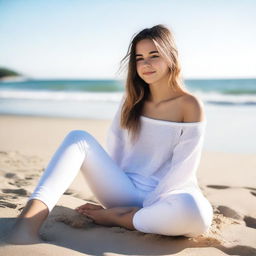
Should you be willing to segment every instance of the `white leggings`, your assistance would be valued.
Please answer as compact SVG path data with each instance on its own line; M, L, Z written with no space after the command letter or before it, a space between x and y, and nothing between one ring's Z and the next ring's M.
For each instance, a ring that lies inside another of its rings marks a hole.
M74 130L68 134L53 156L40 179L38 184L29 200L34 199L38 199L45 203L50 211L51 211L61 196L71 184L80 169L92 191L101 204L107 208L127 206L137 206L142 208L134 214L133 223L136 230L147 233L175 236L182 235L189 237L193 237L201 234L207 231L211 224L213 215L211 206L207 199L200 193L180 193L172 195L147 207L143 207L143 201L149 192L143 191L136 188L130 179L126 174L113 160L92 135L85 131L79 130Z

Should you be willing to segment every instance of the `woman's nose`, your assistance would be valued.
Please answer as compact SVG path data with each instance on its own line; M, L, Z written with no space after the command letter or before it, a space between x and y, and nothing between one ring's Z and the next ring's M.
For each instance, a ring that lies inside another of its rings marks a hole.
M144 59L142 63L144 65L151 65L150 60Z

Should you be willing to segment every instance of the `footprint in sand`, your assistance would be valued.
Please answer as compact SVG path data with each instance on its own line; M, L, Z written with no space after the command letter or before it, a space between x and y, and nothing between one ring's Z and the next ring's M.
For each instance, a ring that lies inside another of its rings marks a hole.
M243 187L243 188L256 191L256 188L250 187Z
M16 209L15 208L18 206L15 204L4 201L0 200L0 207L3 208L7 208L5 207L10 208Z
M4 177L12 179L13 178L18 178L16 173L6 173L4 176Z
M207 185L207 187L216 189L220 189L235 188L233 187L222 185ZM256 192L253 191L256 191L256 188L250 187L239 187L242 188L250 190L254 190L249 192L254 196L256 196ZM237 186L236 188L238 188Z
M249 190L254 190L249 192L254 196L256 196L256 188L250 187L242 187ZM254 193L254 191L255 191L255 192Z
M246 216L242 216L234 210L226 206L223 206L221 205L216 207L216 213L220 213L226 217L232 218L238 220L242 220L245 222L246 226L252 228L256 229L256 218L253 218L255 217L244 215ZM207 185L207 187L217 189L224 189L231 188L233 187L222 185ZM250 193L254 196L256 196L256 188L252 187L240 187L242 188L250 190Z
M250 194L254 196L256 196L256 188L252 187L242 187L249 190L250 190Z
M18 197L19 196L13 195L12 195L4 193L0 193L0 200L6 200L17 199Z
M36 179L41 175L37 174L33 174L29 175L26 175L25 178L27 180L32 180Z
M9 184L20 188L21 187L27 186L31 184L31 182L27 181L26 177L25 179L24 179L17 176L17 174L13 173L7 173L6 172L5 177L12 180L7 183Z
M8 182L8 184L18 187L22 187L30 185L31 183L23 179L18 179L12 182Z
M254 218L250 216L245 216L243 220L245 221L247 227L253 228L256 229L256 218Z
M251 191L249 192L254 196L256 196L256 193Z
M7 193L16 194L20 196L28 196L29 194L27 190L23 189L2 189L3 194L4 193Z
M220 205L221 206L217 206L217 208L218 212L222 214L226 217L232 218L237 220L241 220L244 218L234 210L226 206Z
M221 185L207 185L207 187L217 189L224 189L231 188L229 186Z
M245 222L246 226L252 228L256 229L256 218L250 217L252 216L246 216L248 215L243 216L239 215L236 211L226 206L225 206L219 205L221 206L217 206L216 208L218 212L219 213L226 217L238 220L243 220Z

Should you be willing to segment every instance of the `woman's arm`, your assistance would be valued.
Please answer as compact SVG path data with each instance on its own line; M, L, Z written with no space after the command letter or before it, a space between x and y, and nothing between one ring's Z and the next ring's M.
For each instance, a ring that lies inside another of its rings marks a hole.
M107 151L113 160L119 165L122 155L122 150L124 141L123 138L123 132L120 126L121 110L124 99L124 96L123 96L119 104L116 112L114 116L110 126L107 131L106 140L106 145Z

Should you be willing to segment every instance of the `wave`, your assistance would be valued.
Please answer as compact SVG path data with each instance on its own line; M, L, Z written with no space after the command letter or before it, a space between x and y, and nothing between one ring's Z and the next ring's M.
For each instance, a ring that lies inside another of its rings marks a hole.
M116 102L120 101L123 93L121 92L96 92L98 93L92 92L68 92L60 91L62 92L56 91L38 91L30 90L32 91L26 90L2 90L4 91L0 91L0 99L20 99L25 100L23 99L34 100L45 100L62 101L66 100L73 101L111 101Z
M216 92L209 92L195 91L192 93L196 95L200 98L206 103L208 104L227 105L256 105L256 95L246 94L239 95L227 94L223 94Z
M78 92L56 91L46 91L24 90L0 90L0 99L34 100L38 100L65 101L71 101L110 102L119 102L124 92ZM227 105L256 105L256 95L250 94L235 95L233 94L223 94L216 92L203 92L198 90L191 93L198 96L203 101L208 104Z

